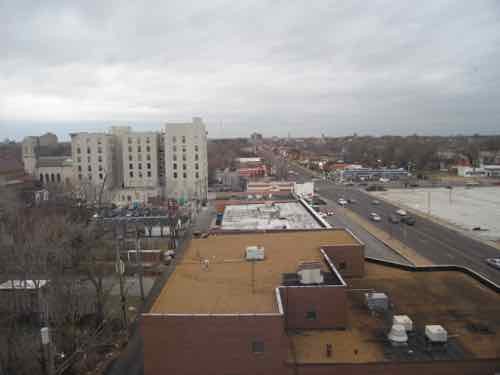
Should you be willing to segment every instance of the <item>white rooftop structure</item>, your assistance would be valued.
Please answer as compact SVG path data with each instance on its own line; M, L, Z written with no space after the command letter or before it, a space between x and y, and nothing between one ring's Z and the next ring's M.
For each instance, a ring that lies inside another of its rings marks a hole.
M44 287L48 282L48 280L9 280L0 284L0 290L32 290Z
M222 225L222 230L258 230L281 229L318 229L322 227L300 202L281 202L279 203L229 205L225 207Z

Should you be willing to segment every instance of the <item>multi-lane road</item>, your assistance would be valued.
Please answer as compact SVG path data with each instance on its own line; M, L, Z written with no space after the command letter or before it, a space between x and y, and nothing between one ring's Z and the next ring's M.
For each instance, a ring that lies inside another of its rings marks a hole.
M381 200L377 206L372 203L375 198L366 192L355 187L341 186L322 181L316 183L318 194L335 201L342 197L356 200L355 204L349 204L348 208L368 220L370 212L377 212L382 218L381 222L371 222L388 233L435 264L448 264L465 266L485 276L500 285L500 271L491 267L485 263L485 258L500 257L500 250L430 220L421 215L416 216L416 223L413 227L402 223L396 224L388 222L388 216L394 213L399 207ZM295 171L306 176L307 172L299 168L294 168Z

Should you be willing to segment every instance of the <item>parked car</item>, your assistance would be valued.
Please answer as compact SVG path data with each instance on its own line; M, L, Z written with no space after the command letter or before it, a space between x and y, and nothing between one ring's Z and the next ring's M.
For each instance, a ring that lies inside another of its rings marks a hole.
M400 217L394 214L390 214L388 218L389 222L396 224L398 224L400 221L401 220Z
M373 200L372 203L374 205L380 205L380 201L378 200Z
M357 200L353 199L348 199L347 202L353 204L357 203Z
M337 202L338 202L339 205L343 206L347 204L347 201L343 198L339 198Z
M399 209L395 212L399 215L402 216L406 216L407 214L407 212L406 211L402 209Z
M416 221L415 217L407 215L403 217L402 217L401 221L408 225L414 225Z
M497 269L500 269L500 258L488 258L485 260L487 264Z
M372 212L370 215L371 220L377 222L381 221L381 217L376 213Z

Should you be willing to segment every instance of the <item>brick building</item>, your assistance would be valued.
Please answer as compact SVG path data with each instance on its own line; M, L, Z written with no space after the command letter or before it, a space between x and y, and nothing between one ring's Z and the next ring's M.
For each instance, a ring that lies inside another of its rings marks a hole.
M144 341L144 369L146 375L171 374L419 374L423 371L434 374L492 374L500 369L500 296L462 272L434 270L419 272L364 260L364 246L346 229L320 229L314 230L250 232L233 234L223 233L191 241L149 313L142 314L141 329ZM414 332L408 333L408 343L402 346L393 346L387 337L394 314L408 314L413 320ZM451 333L448 342L437 349L427 346L422 332L426 324L441 324ZM365 296L373 292L384 292L391 301L383 312L371 310L365 302Z

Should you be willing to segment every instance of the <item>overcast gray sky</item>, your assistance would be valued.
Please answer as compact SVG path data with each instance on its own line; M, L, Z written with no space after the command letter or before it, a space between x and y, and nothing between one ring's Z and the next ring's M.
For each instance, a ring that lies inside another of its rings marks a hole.
M256 130L268 135L321 135L411 133L428 134L491 133L500 131L500 2L496 0L430 1L291 1L236 1L232 0L188 1L110 1L0 0L0 137L19 137L51 130L64 137L71 131L103 130L114 124L129 124L139 129L159 129L164 121L185 121L194 116L203 116L211 137L245 136Z

